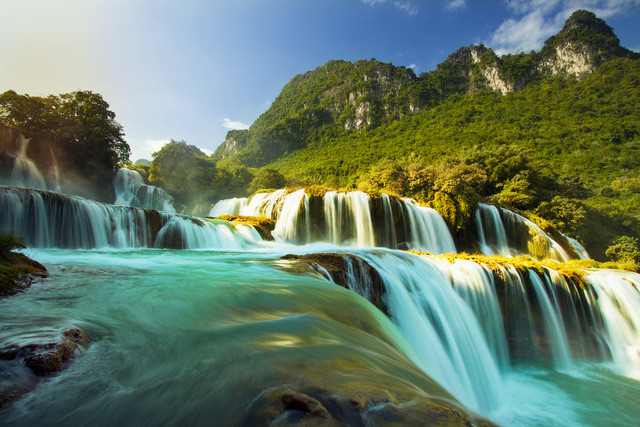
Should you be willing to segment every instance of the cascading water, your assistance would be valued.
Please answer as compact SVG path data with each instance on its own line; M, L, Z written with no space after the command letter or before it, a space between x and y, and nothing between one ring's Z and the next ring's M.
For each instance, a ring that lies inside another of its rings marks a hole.
M0 230L14 233L23 238L29 247L50 248L155 247L190 248L241 248L251 244L244 236L224 225L214 225L201 220L134 208L109 205L73 196L68 196L46 191L30 190L12 187L0 187Z
M626 272L606 270L594 270L589 272L587 279L597 293L597 309L602 315L606 330L603 334L608 348L611 354L613 366L620 374L640 380L640 275Z
M571 258L563 248L537 225L528 219L516 213L503 208L501 212L506 221L503 221L505 230L509 230L508 235L513 235L518 240L524 240L520 243L529 246L520 251L522 253L532 253L539 257L554 259L560 261L569 261ZM526 234L525 240L521 236ZM515 246L513 243L509 246Z
M517 389L512 380L519 366L542 363L554 370L568 374L584 370L580 364L598 362L600 367L611 366L615 372L630 378L640 378L640 274L607 270L585 270L585 282L575 283L555 270L544 267L541 271L496 265L492 267L465 260L449 261L436 256L417 257L410 254L377 250L354 252L358 257L344 257L353 264L360 257L373 266L384 282L388 312L412 347L414 361L464 404L498 420L513 420L513 414L505 416L505 405L515 397L504 394L504 389ZM354 264L347 272L348 288L370 299L372 293L372 278L363 277L364 267Z
M506 232L499 211L495 206L479 203L476 213L475 222L478 235L478 243L483 254L488 255L494 255L511 256L512 254L507 241Z
M410 254L398 252L375 251L371 252L358 252L358 256L362 257L377 270L385 284L390 315L412 347L414 362L468 407L486 413L496 408L499 403L501 375L497 362L485 338L480 325L469 306L453 289L448 278L438 266Z
M224 215L245 215L248 209L248 198L233 198L229 199L221 200L214 205L210 211L209 214L210 217L216 217ZM251 215L253 212L248 214Z
M425 251L438 254L449 253L455 253L456 249L453 240L444 220L435 210L430 208L416 205L410 200L404 200L408 218L408 224L410 232L409 247L414 250Z
M365 193L357 191L347 192L327 191L321 199L317 196L307 196L303 189L292 192L283 189L270 193L258 193L250 199L231 199L219 201L210 212L210 216L233 215L265 216L277 220L274 234L279 240L291 243L310 243L314 241L327 241L336 245L366 247L382 246L396 248L400 243L396 228L400 227L406 241L401 242L406 248L437 253L450 253L456 251L454 242L444 220L435 210L417 205L414 201L394 199L385 194L379 196L381 206L379 211L376 210L372 198ZM397 204L398 217L394 217L394 210L392 203ZM379 231L375 225L380 220Z
M30 139L20 134L19 137L19 150L15 158L14 166L9 179L10 184L29 188L42 189L47 189L47 185L45 180L40 171L33 161L27 156L27 150Z
M136 207L144 209L151 209L166 212L175 213L174 200L164 189L149 185L144 184L143 178L137 171L121 168L117 173L114 182L116 197L115 205L124 206Z

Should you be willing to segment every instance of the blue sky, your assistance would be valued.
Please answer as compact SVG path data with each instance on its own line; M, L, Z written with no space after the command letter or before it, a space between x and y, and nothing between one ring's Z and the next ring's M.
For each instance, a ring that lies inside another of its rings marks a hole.
M501 53L538 50L549 36L558 32L571 12L582 7L592 10L611 25L625 47L640 51L640 0L492 0L482 1L460 0L185 0L0 0L0 40L0 92L11 89L32 95L47 95L79 90L91 90L102 94L123 126L133 152L132 159L148 157L171 138L181 139L211 152L222 142L228 129L246 127L265 111L283 87L294 75L311 70L332 59L356 60L372 58L414 68L417 74L431 70L451 52L474 43L483 43Z

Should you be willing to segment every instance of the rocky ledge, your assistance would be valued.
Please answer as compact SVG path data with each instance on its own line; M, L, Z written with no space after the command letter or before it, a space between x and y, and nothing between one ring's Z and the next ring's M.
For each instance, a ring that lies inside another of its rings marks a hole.
M235 225L238 224L243 224L252 226L260 235L263 240L269 241L273 241L274 239L271 233L275 227L275 221L269 218L252 216L230 215L222 215L213 219L228 221Z
M4 297L10 295L23 291L31 285L35 280L49 276L46 268L41 264L20 253L11 252L0 258L0 297Z
M337 393L324 389L301 389L287 385L265 391L255 400L243 425L351 425L424 425L469 426L495 426L491 422L483 418L466 414L462 410L447 402L434 398L420 398L401 403L387 391L371 392L353 390Z
M386 305L385 297L386 289L384 283L377 270L360 257L346 253L313 253L315 254L297 255L289 254L282 257L282 259L296 261L296 264L301 265L306 268L319 273L326 277L338 285L356 292L368 299L371 303L384 313L388 315L388 309ZM358 284L359 289L353 289L355 283Z

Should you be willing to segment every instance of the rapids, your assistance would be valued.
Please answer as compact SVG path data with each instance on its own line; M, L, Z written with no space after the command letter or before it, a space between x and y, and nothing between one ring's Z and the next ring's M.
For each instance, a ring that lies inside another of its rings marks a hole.
M90 344L68 368L49 378L38 378L18 360L0 358L0 391L9 384L29 391L0 410L0 421L10 425L91 424L262 424L274 410L273 398L284 389L307 393L326 406L327 411L352 425L378 424L392 416L408 416L426 402L440 404L475 418L475 413L503 425L630 425L640 417L640 274L608 270L584 270L579 281L548 267L536 270L505 264L489 265L434 255L418 255L373 246L428 248L433 252L456 252L452 237L437 212L385 195L374 198L359 192L326 192L322 197L284 190L228 201L213 208L218 213L260 214L276 219L275 242L263 242L253 227L132 207L110 205L48 191L0 186L0 229L20 233L28 244L25 254L46 265L52 275L23 292L0 300L0 353L18 345L46 342L67 328L82 328L89 334ZM561 260L573 256L537 226L518 214L481 204L476 217L477 238L482 251L509 256L524 253L532 247ZM317 264L312 269L282 255L327 252L349 259L341 288L329 269ZM382 282L384 312L374 306L373 279L363 273L368 265ZM306 420L307 414L296 407L279 415L282 423ZM587 255L579 243L568 240L577 256Z

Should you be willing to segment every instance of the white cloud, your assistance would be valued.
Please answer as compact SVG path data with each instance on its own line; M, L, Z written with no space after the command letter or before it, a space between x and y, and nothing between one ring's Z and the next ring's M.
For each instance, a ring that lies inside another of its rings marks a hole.
M445 8L447 10L457 10L466 8L466 0L449 0L446 5Z
M153 153L158 151L165 145L170 142L170 139L156 140L148 139L144 141L143 148L144 154L149 157L143 157L149 159Z
M408 15L412 16L416 15L419 11L418 7L414 4L409 2L404 2L396 1L398 2L394 2L394 6L398 9L407 13Z
M251 126L238 121L232 121L232 120L228 118L224 118L222 125L224 127L228 129L247 129Z
M204 153L205 155L210 156L213 154L213 151L205 148L199 147L197 147L200 151Z
M492 35L490 40L485 43L493 47L497 54L527 52L531 50L538 50L543 46L546 39L561 30L566 20L576 9L587 9L592 11L600 18L606 18L623 13L631 7L636 7L640 4L640 0L539 0L535 1L525 0L513 0L508 3L508 7L515 16L504 21L500 25Z
M368 5L373 6L376 4L381 3L383 3L387 0L360 0L363 2Z
M417 65L414 63L410 65L407 68L413 69L415 71L417 69Z

